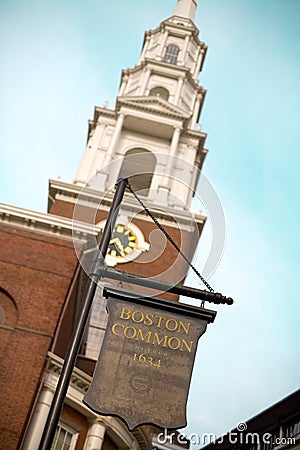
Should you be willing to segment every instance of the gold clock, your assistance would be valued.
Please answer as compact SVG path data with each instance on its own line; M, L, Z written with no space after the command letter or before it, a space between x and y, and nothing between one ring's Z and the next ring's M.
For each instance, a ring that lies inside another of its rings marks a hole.
M133 251L137 249L138 243L138 239L135 233L129 228L121 224L117 224L113 231L112 238L110 241L108 249L108 255L109 255L115 258L125 258L129 256Z
M135 224L127 222L127 224L119 222L114 228L109 245L105 261L108 266L114 266L117 264L129 262L135 259L143 252L149 250L150 246L145 240L142 232ZM102 221L97 225L103 229L106 221Z

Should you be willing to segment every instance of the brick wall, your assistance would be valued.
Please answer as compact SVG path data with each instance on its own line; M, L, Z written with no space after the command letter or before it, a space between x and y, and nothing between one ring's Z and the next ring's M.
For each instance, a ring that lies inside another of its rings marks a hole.
M118 265L117 269L139 274L144 276L153 277L155 276L168 281L177 283L184 280L188 268L186 264L175 248L166 239L151 220L135 219L133 222L142 230L146 241L151 244L150 251L143 254L135 261ZM197 232L193 234L186 231L182 231L176 226L163 226L172 237L180 248L183 250L187 257L191 259L193 256L193 252L198 242L199 236ZM94 218L95 213L94 208L82 207L76 211L76 218L91 223L96 224L105 219L106 219L107 213L99 210ZM74 204L61 200L57 199L51 208L51 213L69 218L73 217ZM176 297L166 294L165 297L174 299Z
M2 311L0 326L0 357L1 361L0 382L1 395L0 400L0 447L8 450L17 449L22 430L36 393L47 353L52 341L56 326L77 262L72 242L66 241L8 226L0 226L0 303Z
M75 450L82 450L84 446L85 441L89 425L88 424L87 420L84 416L67 405L64 405L60 419L62 423L68 425L78 432L79 434L76 444Z

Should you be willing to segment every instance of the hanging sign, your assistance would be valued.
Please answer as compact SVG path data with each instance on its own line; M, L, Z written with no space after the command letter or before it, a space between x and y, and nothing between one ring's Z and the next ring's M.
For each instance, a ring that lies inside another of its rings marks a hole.
M143 297L121 290L104 288L104 296L108 298L107 303L109 318L103 342L91 385L84 399L84 403L96 413L116 416L124 420L130 430L139 425L149 423L164 428L181 428L186 426L186 405L198 339L206 331L207 323L213 322L217 312L153 297Z

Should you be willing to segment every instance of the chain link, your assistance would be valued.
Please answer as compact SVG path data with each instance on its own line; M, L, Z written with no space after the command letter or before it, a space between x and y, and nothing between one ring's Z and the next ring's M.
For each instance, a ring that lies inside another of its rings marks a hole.
M167 239L179 253L182 257L196 274L201 281L207 288L210 292L214 292L214 290L195 267L189 260L182 251L173 239L163 227L154 215L137 195L133 190L128 181L127 179L127 186L129 190L140 204L152 220L165 236Z

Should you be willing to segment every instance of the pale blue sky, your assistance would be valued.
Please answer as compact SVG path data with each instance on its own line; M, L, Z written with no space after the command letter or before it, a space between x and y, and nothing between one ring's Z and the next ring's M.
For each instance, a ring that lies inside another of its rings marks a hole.
M227 240L223 259L210 282L216 290L235 298L234 307L218 307L218 316L200 342L188 408L188 433L223 432L235 426L299 387L299 263L300 259L299 230L299 191L298 172L300 164L298 131L299 115L300 43L299 33L300 1L294 0L200 0L196 22L200 29L200 37L208 44L209 48L200 82L208 91L200 122L208 134L207 145L209 152L203 170L216 189L225 211ZM93 117L93 108L107 100L113 105L118 88L122 68L132 67L138 60L145 30L156 26L171 14L175 6L175 0L128 1L75 0L2 0L0 4L0 49L2 61L0 75L0 99L1 201L36 210L46 211L48 179L60 176L65 181L73 181L84 149L87 131L87 120ZM189 283L196 283L191 275Z

